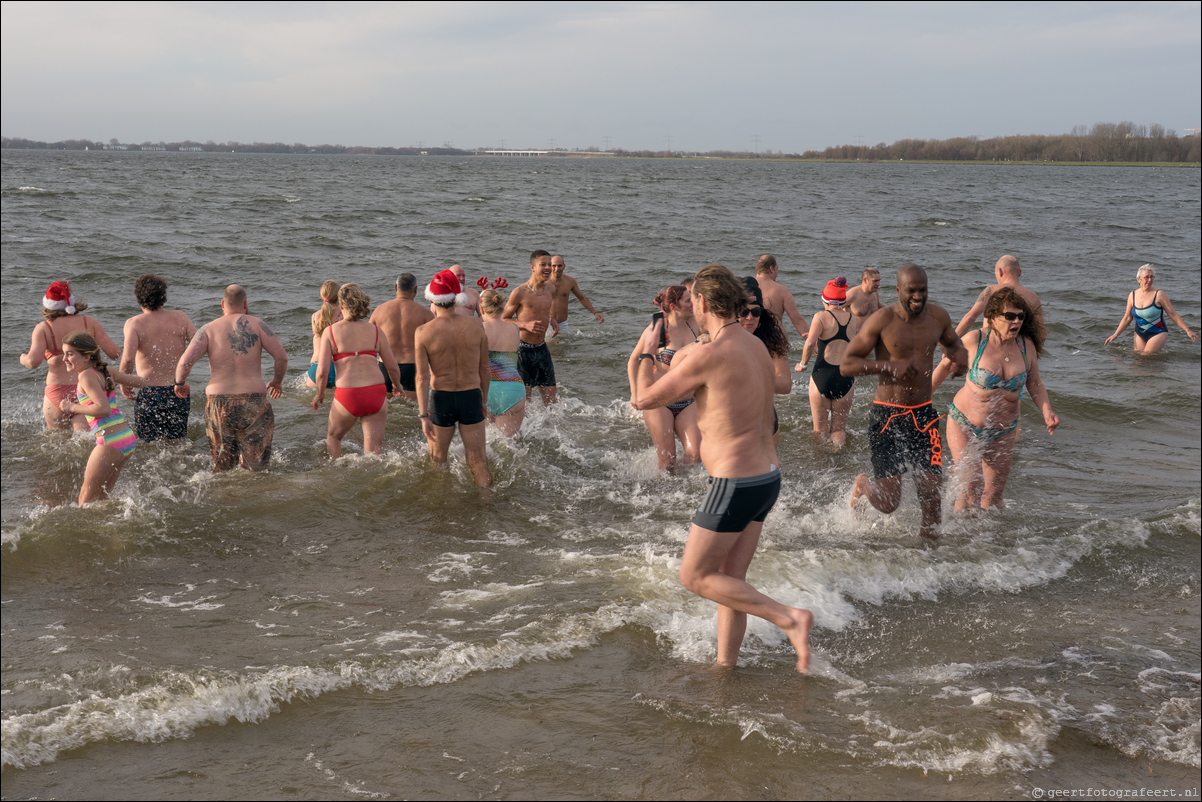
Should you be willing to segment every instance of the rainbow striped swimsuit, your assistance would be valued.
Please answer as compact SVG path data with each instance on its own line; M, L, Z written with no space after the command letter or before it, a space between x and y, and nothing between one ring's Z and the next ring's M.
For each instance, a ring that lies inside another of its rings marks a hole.
M108 392L109 415L100 419L90 416L84 415L96 437L96 445L113 447L127 457L136 449L136 437L126 422L116 404L116 392ZM80 404L88 404L90 399L81 387L76 395Z

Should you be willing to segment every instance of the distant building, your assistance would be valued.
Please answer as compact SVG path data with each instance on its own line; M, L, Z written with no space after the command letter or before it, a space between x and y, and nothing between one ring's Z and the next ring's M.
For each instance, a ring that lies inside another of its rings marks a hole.
M499 149L497 150L488 150L484 151L485 155L512 157L522 157L545 156L550 152L546 150L528 150L506 149Z

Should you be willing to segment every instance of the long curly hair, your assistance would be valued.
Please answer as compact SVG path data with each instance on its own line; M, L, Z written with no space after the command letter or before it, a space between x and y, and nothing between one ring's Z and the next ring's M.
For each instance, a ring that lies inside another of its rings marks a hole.
M371 312L370 303L370 297L365 294L357 283L349 283L342 286L338 291L338 301L340 306L346 309L350 316L350 321L356 321L369 317Z
M85 330L76 330L68 334L62 341L63 346L70 346L92 362L93 366L102 374L106 393L112 393L115 389L115 384L108 371L108 364L104 361L102 352L95 338Z
M993 294L987 304L984 314L987 325L992 329L992 322L1003 314L1007 307L1014 307L1024 312L1025 317L1019 331L1019 336L1031 339L1036 349L1037 354L1043 355L1043 345L1046 338L1046 330L1042 322L1036 317L1027 301L1023 297L1010 287L1002 287Z

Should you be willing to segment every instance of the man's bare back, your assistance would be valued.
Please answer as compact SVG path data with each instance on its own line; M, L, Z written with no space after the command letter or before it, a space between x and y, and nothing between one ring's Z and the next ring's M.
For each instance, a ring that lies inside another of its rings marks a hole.
M420 377L424 358L432 389L453 392L481 388L483 392L487 387L482 387L481 364L488 376L488 341L482 325L459 315L439 316L417 328L415 336L415 352L418 356L418 371Z
M808 325L799 311L791 292L776 280L779 270L776 258L766 253L758 259L756 266L756 278L760 288L764 308L770 311L783 323L786 314L802 338L808 335Z
M272 330L261 320L248 314L244 291L239 288L241 301L229 302L224 297L222 303L223 315L199 328L176 366L174 380L177 396L186 397L188 393L186 378L195 363L205 355L209 358L210 378L205 391L207 395L232 395L268 393L272 398L279 398L282 393L282 383L287 367L287 357L282 345ZM264 383L262 372L262 353L265 348L274 360L274 376L269 384ZM227 289L227 298L232 290Z
M188 316L182 311L160 309L152 311L145 311L127 320L124 327L123 351L120 366L122 372L133 373L147 380L151 386L168 386L173 384L175 367L196 330Z
M406 298L400 297L383 303L374 310L370 318L370 322L379 326L381 331L386 337L398 363L415 363L414 348L414 336L418 327L433 320L434 316L429 309L413 300L413 294Z

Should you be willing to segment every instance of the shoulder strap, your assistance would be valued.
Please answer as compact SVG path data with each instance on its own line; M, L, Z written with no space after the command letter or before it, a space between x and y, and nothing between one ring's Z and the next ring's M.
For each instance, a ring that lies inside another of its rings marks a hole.
M374 347L377 354L379 350L378 342L379 338L380 330L378 325L374 324L373 325L375 328L375 345Z
M335 354L338 353L338 347L336 343L334 332L333 323L327 328L331 336L331 340L333 347L333 351Z

